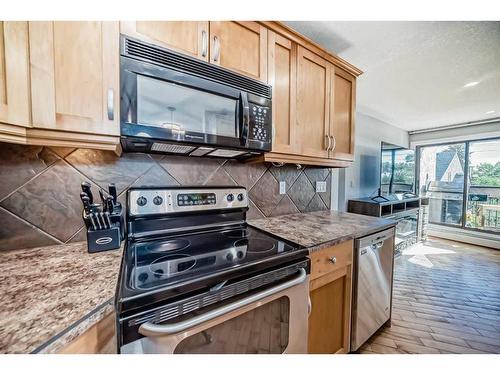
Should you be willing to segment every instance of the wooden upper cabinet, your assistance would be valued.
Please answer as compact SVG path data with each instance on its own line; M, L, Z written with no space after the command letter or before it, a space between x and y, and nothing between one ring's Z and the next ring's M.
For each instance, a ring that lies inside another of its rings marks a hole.
M121 33L155 44L181 52L198 58L207 61L209 56L208 52L209 26L209 21L123 21L119 24Z
M329 121L330 99L330 86L331 82L330 78L331 64L322 58L300 46L298 48L298 57L296 118L297 122L298 141L300 145L300 154L306 156L328 158L328 145Z
M273 96L272 120L273 126L273 152L284 153L296 153L300 152L297 140L297 130L295 117L296 99L296 81L297 59L297 45L289 40L273 32L269 32L268 57L268 67L269 83L273 88L272 96Z
M263 26L256 22L216 21L210 21L210 62L232 70L252 78L267 82L267 29Z
M330 134L333 139L333 151L330 152L330 157L342 160L354 160L354 123L355 101L355 77L345 72L339 68L332 68L331 83L332 90L331 101L330 124Z
M119 135L119 22L30 22L30 50L33 127L57 130L108 135Z
M20 22L0 21L0 123L4 123L26 127L30 127L30 95L29 62L28 22Z

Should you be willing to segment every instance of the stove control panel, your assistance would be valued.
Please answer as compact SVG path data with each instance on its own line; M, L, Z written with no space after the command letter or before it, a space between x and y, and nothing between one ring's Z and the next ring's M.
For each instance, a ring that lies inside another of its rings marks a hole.
M248 207L248 201L246 189L241 187L227 188L208 187L204 188L189 189L181 188L131 188L128 193L127 209L130 216L158 215L166 215L176 213L211 210L238 208L244 208Z

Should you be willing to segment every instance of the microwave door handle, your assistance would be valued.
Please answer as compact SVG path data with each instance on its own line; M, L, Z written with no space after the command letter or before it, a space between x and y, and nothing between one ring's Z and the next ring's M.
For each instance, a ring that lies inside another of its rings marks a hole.
M240 141L241 145L247 147L248 145L249 127L250 117L250 113L248 99L248 95L245 91L240 93L240 98L242 113L242 120L240 136Z
M149 322L143 323L139 328L139 333L145 336L163 336L171 334L175 334L181 332L238 309L261 300L272 295L297 285L304 283L307 279L307 274L305 269L301 268L298 275L292 279L272 287L251 295L232 303L223 306L205 313L180 322L169 324L157 324Z

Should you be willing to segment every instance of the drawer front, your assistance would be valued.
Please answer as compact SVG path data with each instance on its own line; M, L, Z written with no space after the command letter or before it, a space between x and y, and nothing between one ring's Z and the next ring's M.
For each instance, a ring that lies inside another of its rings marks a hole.
M311 273L310 278L313 280L329 273L334 272L347 266L352 264L353 245L353 241L349 240L334 246L330 247L314 252L310 255L311 263Z

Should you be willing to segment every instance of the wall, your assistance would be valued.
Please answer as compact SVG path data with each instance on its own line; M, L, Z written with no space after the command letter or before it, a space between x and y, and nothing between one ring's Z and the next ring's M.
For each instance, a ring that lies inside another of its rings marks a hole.
M247 164L219 159L139 154L125 154L120 158L111 152L81 149L13 145L0 142L0 250L24 248L86 240L81 217L80 186L82 181L91 181L96 198L98 186L105 189L110 182L116 183L120 201L124 202L125 192L128 187L144 185L243 185L249 190L250 206L247 217L254 218L300 212L327 210L330 206L331 176L329 168L307 168L299 170L294 166L275 167L268 164ZM327 193L315 193L314 185L316 180L327 181ZM279 180L288 182L286 194L279 195Z
M358 198L373 195L380 186L381 141L407 148L409 147L409 141L408 132L381 121L375 118L360 113L356 113L355 161L351 167L338 170L338 188L338 210L344 211L347 205L347 201L352 198Z
M456 141L475 140L500 137L500 121L492 122L492 123L473 125L449 129L444 129L421 133L410 134L409 138L410 144L412 148L419 145L432 144Z

